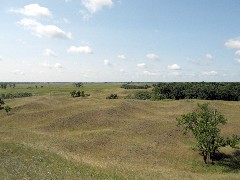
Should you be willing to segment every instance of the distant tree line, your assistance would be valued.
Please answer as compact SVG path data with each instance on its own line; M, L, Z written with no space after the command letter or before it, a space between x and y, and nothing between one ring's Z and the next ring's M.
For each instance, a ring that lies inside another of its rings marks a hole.
M4 94L5 93L0 94L0 98L5 99L10 99L17 98L28 97L32 96L32 93L25 92L21 93L18 92L13 94L12 93L8 93Z
M153 84L153 89L152 96L151 98L155 100L166 99L177 99L175 100L184 99L193 99L214 100L236 101L240 101L240 83L238 82L233 83L233 82L201 82L192 82L178 83L174 82L176 83L161 83Z
M12 88L10 87L15 88L16 84L14 83L0 83L0 87L3 89L6 89L8 85L10 88Z
M238 82L184 82L176 82L172 83L157 83L152 85L153 87L152 92L146 91L138 91L134 92L126 97L128 99L137 99L144 100L149 99L153 100L172 99L176 100L185 99L191 99L214 100L236 101L240 101L240 83Z
M126 83L128 84L124 84L120 87L126 89L147 89L151 87L152 86L146 85L148 84L142 85L138 85L130 84Z

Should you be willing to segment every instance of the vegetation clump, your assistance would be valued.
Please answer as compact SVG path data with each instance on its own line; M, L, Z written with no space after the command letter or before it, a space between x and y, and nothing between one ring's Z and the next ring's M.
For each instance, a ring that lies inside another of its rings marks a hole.
M116 94L110 94L110 95L105 98L107 99L118 99L118 95Z
M210 110L208 106L210 104L204 103L206 104L201 104L203 105L198 104L198 110L190 113L185 114L179 119L177 119L178 126L183 126L184 130L183 133L186 134L190 131L193 135L197 142L196 146L194 149L198 151L201 156L202 156L205 163L207 164L211 161L212 165L213 164L220 147L230 146L233 148L235 148L240 139L237 135L232 135L232 137L230 138L225 138L220 135L220 130L218 127L219 124L226 124L226 120L221 113L216 110Z
M151 92L143 91L137 91L132 94L126 97L126 99L134 99L143 100L147 100L152 98L152 93Z
M128 84L124 84L120 87L126 89L147 89L151 87L152 86L146 85L148 84L142 85L138 85L130 84L126 83Z
M18 92L14 94L10 93L4 94L3 92L0 96L2 98L7 99L20 98L27 97L31 97L32 95L32 93L25 92L21 93L20 91L20 93Z
M9 106L5 106L4 109L5 110L8 115L9 113L10 112L12 108Z
M76 82L78 83L73 83L73 86L76 87L83 87L83 83L81 82Z
M2 107L2 105L6 104L5 103L0 97L0 110L4 109L5 110L7 114L11 111L12 108L10 106L6 106Z
M70 95L73 97L83 97L90 96L90 94L85 94L85 92L83 91L78 91L74 90L70 92Z
M3 107L1 106L5 104L5 103L0 97L0 111Z
M212 100L216 100L235 101L239 101L240 99L240 83L238 82L235 83L231 82L218 83L216 82L189 82L179 83L173 82L175 83L158 83L153 85L153 96L156 100L165 99L173 99L177 100L182 99L195 99Z

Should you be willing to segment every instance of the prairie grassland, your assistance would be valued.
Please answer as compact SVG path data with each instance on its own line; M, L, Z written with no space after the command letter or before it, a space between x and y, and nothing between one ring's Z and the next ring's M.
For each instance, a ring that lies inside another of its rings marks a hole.
M196 108L197 103L207 102L198 100L162 101L150 101L128 100L123 98L135 90L126 90L119 88L121 84L87 84L82 88L75 88L70 84L44 84L42 88L37 88L33 85L17 85L15 89L0 90L0 94L8 92L31 92L36 96L6 100L4 102L13 108L9 116L4 111L0 111L0 177L4 179L118 179L240 179L240 153L229 148L224 148L220 151L230 156L213 165L204 165L203 161L199 155L191 149L194 142L190 135L183 137L181 130L176 125L176 118ZM240 102L211 101L211 106L218 109L229 120L222 130L223 135L229 135L233 133L240 135ZM69 92L74 89L80 89L92 95L84 98L71 98ZM107 100L106 96L112 93L118 94L120 98L116 100Z

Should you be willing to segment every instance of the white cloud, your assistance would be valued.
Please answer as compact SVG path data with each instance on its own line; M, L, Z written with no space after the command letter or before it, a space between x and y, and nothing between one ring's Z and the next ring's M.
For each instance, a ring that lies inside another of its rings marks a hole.
M236 59L237 62L240 63L240 59Z
M142 68L146 68L147 67L145 63L141 63L136 65L138 66L136 67Z
M211 54L207 53L205 56L207 60L213 60L213 56Z
M112 65L109 60L105 59L104 61L104 65L108 66L112 66Z
M92 54L93 52L93 50L88 46L83 46L75 47L77 46L72 46L66 51L69 53L77 53Z
M229 40L225 42L225 45L227 48L240 49L240 37L233 39L229 39Z
M52 50L50 49L45 49L43 53L45 56L50 56L48 57L53 56L54 57L58 55Z
M62 69L64 67L59 63L57 63L53 66L58 69Z
M121 54L117 56L119 59L124 59L122 60L126 59L126 56L122 54Z
M25 8L15 9L11 9L11 11L17 13L22 14L26 16L35 17L45 17L49 18L53 16L52 15L50 11L49 12L48 8L39 6L38 4L30 4L25 6L23 7Z
M156 76L158 74L156 73L150 72L145 70L143 73L146 75L152 76Z
M0 61L3 61L3 59L0 55Z
M58 38L61 39L71 39L72 37L71 33L67 33L62 30L56 26L54 25L44 25L32 19L26 18L25 18L20 21L17 23L23 26L33 32L33 34L37 35L39 37Z
M202 75L210 76L214 76L218 74L218 72L217 72L213 70L211 71L202 72Z
M237 55L240 55L240 50L238 50L234 53Z
M82 4L91 14L95 13L100 10L105 6L111 7L113 4L112 0L81 0Z
M49 63L46 62L38 64L42 67L51 69L52 67Z
M153 53L150 53L146 55L147 58L153 60L158 60L159 58L159 56Z
M170 70L181 70L181 67L177 64L172 64L174 65L169 65L168 68Z

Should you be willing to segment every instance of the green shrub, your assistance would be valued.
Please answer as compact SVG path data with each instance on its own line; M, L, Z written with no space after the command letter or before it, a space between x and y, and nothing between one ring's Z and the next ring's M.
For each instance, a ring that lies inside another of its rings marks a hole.
M107 99L118 99L118 95L116 94L110 94L110 95L105 98Z

